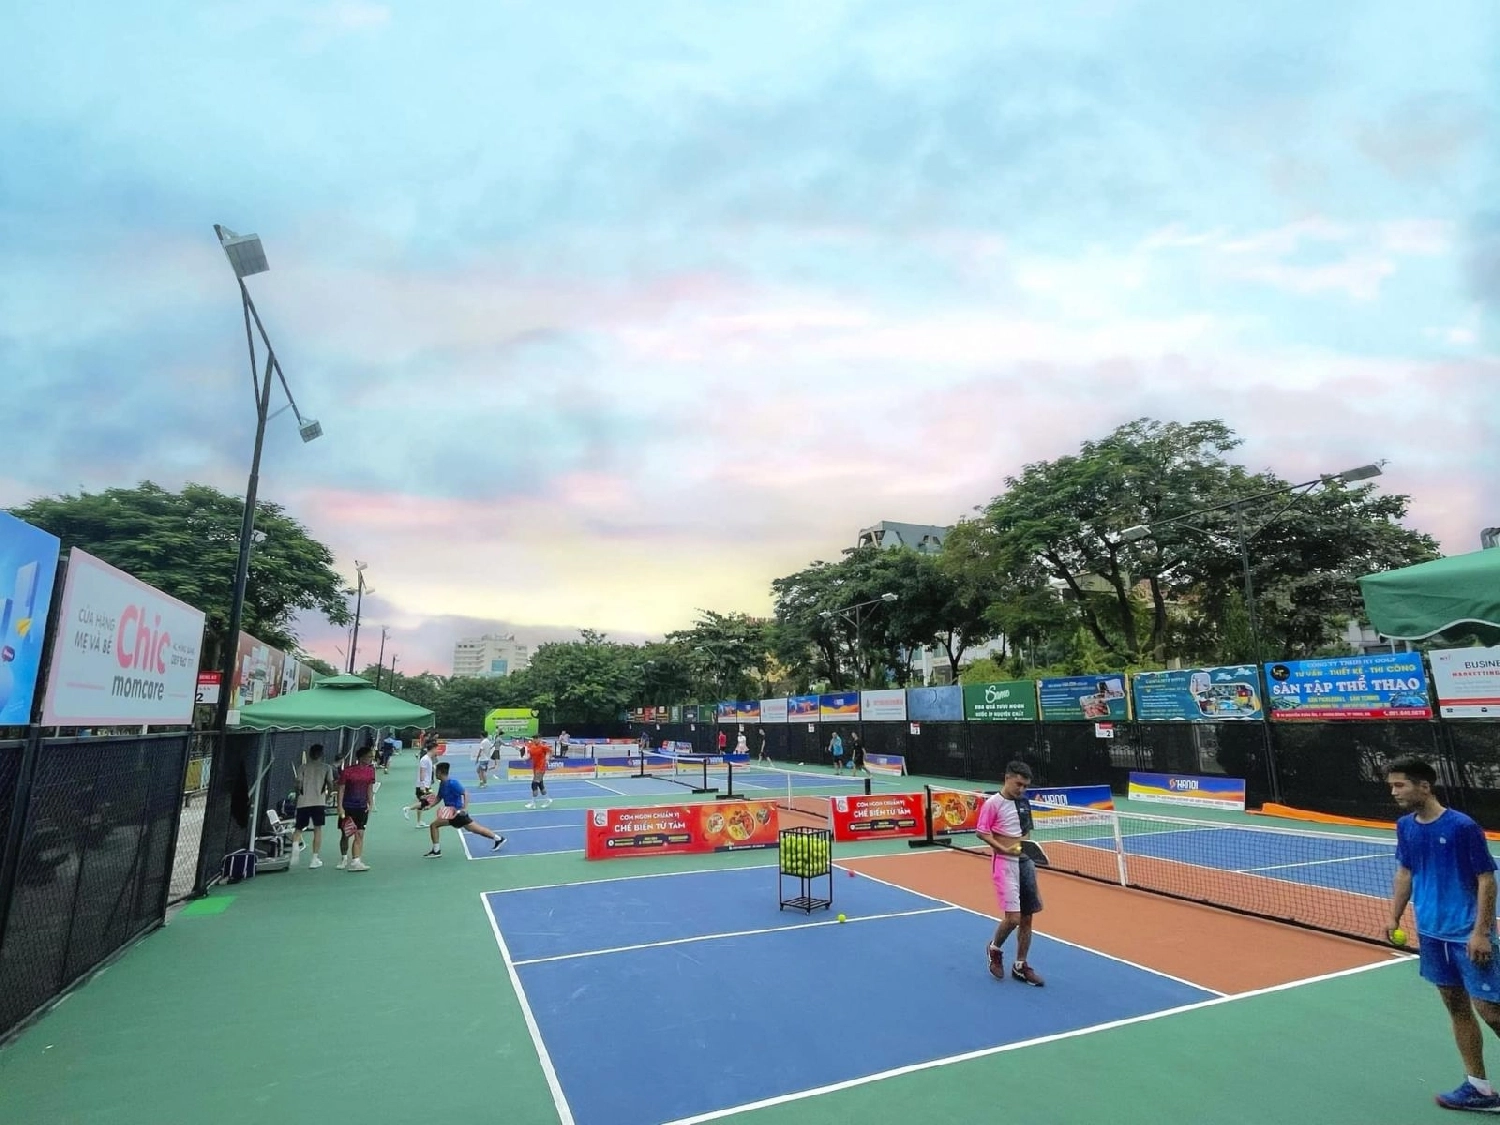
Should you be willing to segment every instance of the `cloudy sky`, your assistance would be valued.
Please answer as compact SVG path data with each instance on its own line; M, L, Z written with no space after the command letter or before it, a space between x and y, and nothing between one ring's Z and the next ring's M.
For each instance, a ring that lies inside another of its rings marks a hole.
M369 563L366 627L388 626L403 668L446 671L457 635L500 626L534 642L594 627L633 640L689 624L698 608L766 612L770 579L852 544L859 528L882 519L947 523L1001 490L1004 476L1136 417L1225 419L1246 438L1245 461L1297 478L1386 457L1385 486L1413 494L1413 522L1459 553L1500 520L1500 105L1500 10L1487 0L1278 2L781 0L189 3L25 5L13 10L0 102L0 385L9 455L0 463L0 505L81 487L196 480L242 491L254 425L239 300L211 224L261 235L272 269L249 282L300 406L327 434L304 447L289 413L272 422L261 485L339 554ZM343 631L309 628L309 648L333 659Z

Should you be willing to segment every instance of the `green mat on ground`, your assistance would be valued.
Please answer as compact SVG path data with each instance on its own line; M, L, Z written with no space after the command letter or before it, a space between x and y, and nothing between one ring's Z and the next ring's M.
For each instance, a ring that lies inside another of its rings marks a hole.
M235 896L229 895L219 895L194 900L188 903L180 912L180 916L210 916L222 914L235 902Z

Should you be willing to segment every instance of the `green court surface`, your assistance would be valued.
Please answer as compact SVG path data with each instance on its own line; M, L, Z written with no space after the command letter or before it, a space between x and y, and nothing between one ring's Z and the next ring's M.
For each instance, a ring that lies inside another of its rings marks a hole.
M764 865L766 852L587 863L580 854L524 855L470 862L450 832L441 860L422 859L427 837L400 816L398 798L389 795L372 819L366 849L369 873L338 871L333 833L324 842L324 868L263 875L184 909L0 1052L0 1122L22 1125L260 1125L282 1119L349 1119L367 1125L429 1119L526 1125L559 1121L551 1090L481 900L482 892L652 873ZM739 1125L796 1125L1004 1119L1046 1123L1363 1125L1445 1119L1431 1097L1463 1079L1446 1015L1409 958L1376 969L1200 1006L1184 1012L1008 1049L722 1117ZM861 1028L838 1024L839 995L809 994L775 1000L788 1036L837 1036L851 1053L861 1051ZM674 1062L672 1042L639 1042L642 1063L661 1083L693 1083L695 1072ZM762 1003L727 956L708 1006ZM756 1043L727 1040L725 1065L754 1065ZM906 850L895 843L839 848L838 858ZM388 787L405 795L411 759L397 760ZM995 989L995 1020L1004 1020L1008 985ZM877 788L920 788L922 779L909 778ZM868 987L881 988L881 966L871 964ZM592 802L561 799L552 808L582 808ZM992 985L979 968L973 987ZM936 1027L943 1013L922 1011Z

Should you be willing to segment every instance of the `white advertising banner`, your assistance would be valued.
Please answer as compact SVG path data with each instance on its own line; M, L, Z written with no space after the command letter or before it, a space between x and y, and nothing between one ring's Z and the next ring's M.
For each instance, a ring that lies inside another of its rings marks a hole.
M861 692L861 718L865 721L905 721L907 717L906 691L902 688L888 690L866 690Z
M1500 647L1479 648L1429 650L1428 655L1439 702L1440 714L1446 718L1500 718Z
M41 722L45 726L187 725L192 721L205 620L203 613L74 547L70 553Z
M789 721L788 708L788 699L784 697L777 699L764 699L760 701L760 722L765 723L785 723Z

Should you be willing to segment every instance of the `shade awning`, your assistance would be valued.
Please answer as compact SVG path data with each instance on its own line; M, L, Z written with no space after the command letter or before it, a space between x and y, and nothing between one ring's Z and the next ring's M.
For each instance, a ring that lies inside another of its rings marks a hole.
M1379 634L1396 640L1419 641L1435 638L1461 639L1471 635L1484 644L1500 644L1500 549L1486 549L1462 555L1450 556L1404 568L1365 576L1359 579L1370 624Z
M338 675L318 681L309 689L266 700L240 709L238 721L240 726L256 729L332 729L363 726L420 727L433 725L435 717L432 711L376 689L369 681L355 675Z

